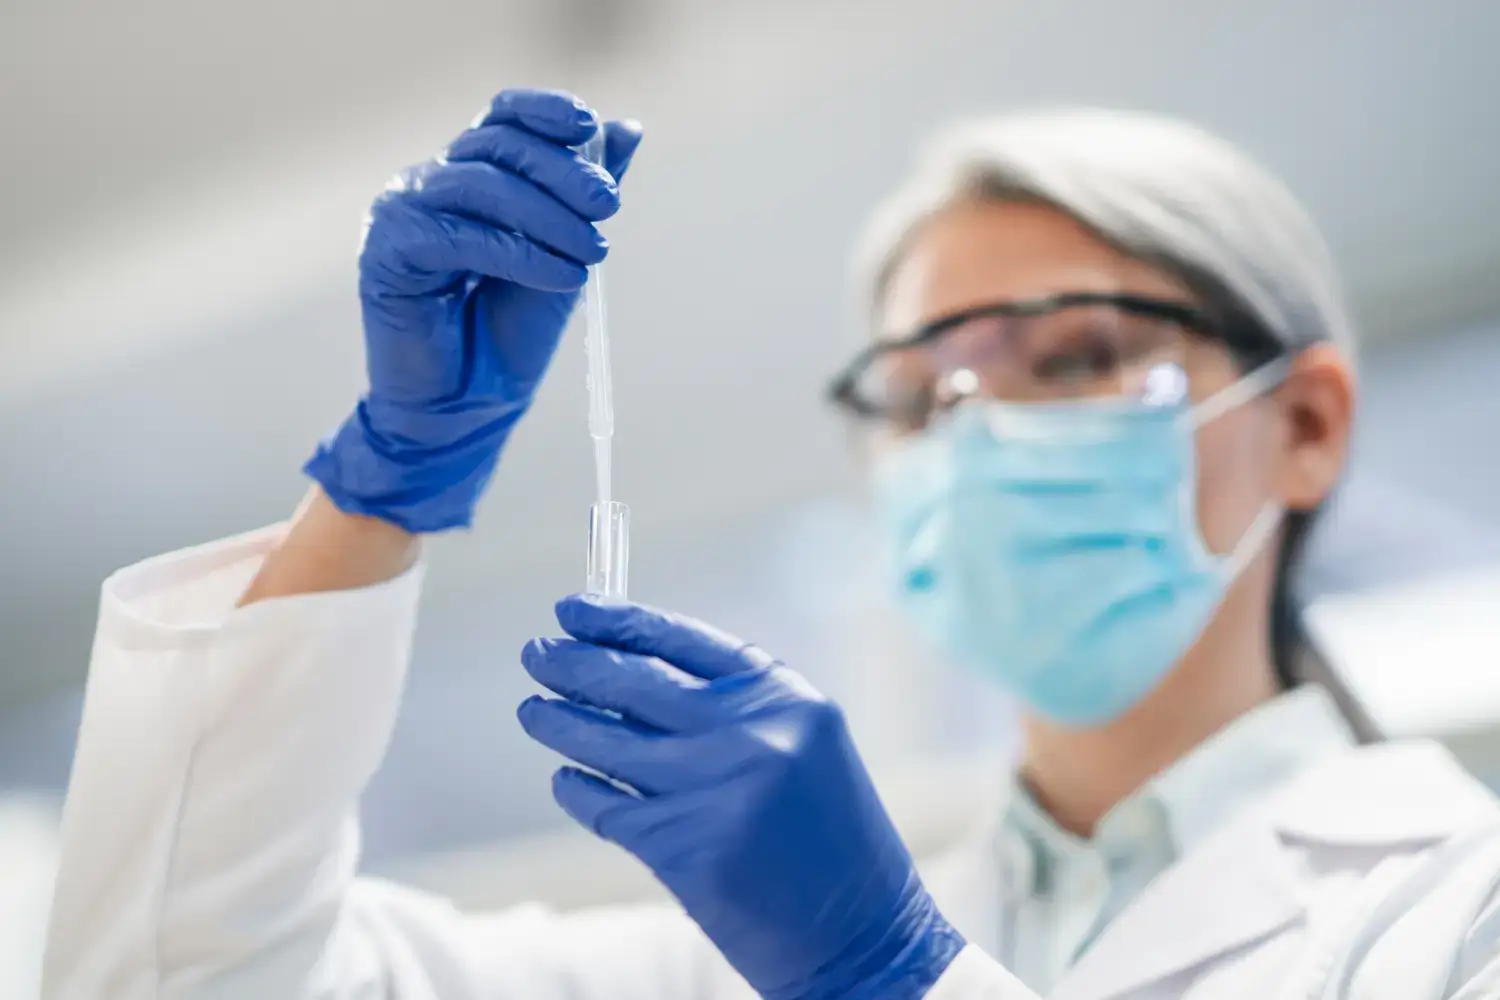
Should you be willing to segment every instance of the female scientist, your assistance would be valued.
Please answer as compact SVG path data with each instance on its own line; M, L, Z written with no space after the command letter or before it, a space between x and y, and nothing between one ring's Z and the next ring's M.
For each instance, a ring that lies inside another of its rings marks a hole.
M1025 749L1004 808L961 850L918 871L873 790L837 707L769 654L699 623L650 608L570 596L556 606L564 638L533 641L523 666L557 697L529 699L519 711L526 732L576 763L556 773L554 795L569 815L644 861L681 905L555 915L534 907L475 917L410 889L357 877L356 798L380 762L400 696L421 579L420 536L467 524L510 432L527 408L591 265L606 253L595 223L613 214L640 129L608 122L606 173L572 151L598 128L593 112L566 94L506 92L439 159L402 174L373 205L359 264L370 390L306 466L317 486L288 525L147 561L107 580L67 816L44 994L52 1000L182 997L296 1000L703 1000L707 998L954 1000L1336 997L1473 1000L1500 996L1500 807L1435 745L1364 743L1327 688L1304 681L1287 580L1310 522L1341 476L1353 407L1349 324L1321 240L1284 189L1223 143L1182 125L1138 114L1069 113L981 122L944 144L876 224L868 271L875 340L836 380L835 398L866 427L900 601L941 647L992 677L1024 706Z

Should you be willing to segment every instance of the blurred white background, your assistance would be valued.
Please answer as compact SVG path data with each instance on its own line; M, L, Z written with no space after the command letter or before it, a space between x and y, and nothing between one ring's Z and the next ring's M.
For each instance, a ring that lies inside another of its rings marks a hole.
M1088 103L1150 108L1187 116L1240 143L1285 177L1325 227L1358 305L1367 340L1357 461L1343 505L1322 539L1307 581L1312 594L1366 592L1500 567L1500 281L1500 130L1495 127L1500 6L1486 0L1272 0L1208 3L1090 0L437 0L433 2L9 0L0 11L0 528L0 788L55 794L64 784L99 580L129 561L282 518L303 490L297 469L314 441L342 417L362 384L353 259L363 207L394 169L440 148L499 87L532 84L570 87L607 113L641 118L647 133L611 234L610 301L616 368L617 490L635 511L633 592L751 635L842 696L876 762L1008 738L1003 711L896 632L880 601L841 425L819 402L820 385L861 336L844 262L867 209L904 171L917 140L951 117L1035 104ZM371 865L564 825L546 793L551 759L520 737L511 709L529 691L514 654L529 635L549 632L551 599L580 585L590 477L581 342L574 340L507 453L476 530L436 543L410 700L389 763L368 798ZM1472 614L1458 625L1489 645L1488 672L1500 639ZM1341 634L1367 635L1380 619L1356 616Z

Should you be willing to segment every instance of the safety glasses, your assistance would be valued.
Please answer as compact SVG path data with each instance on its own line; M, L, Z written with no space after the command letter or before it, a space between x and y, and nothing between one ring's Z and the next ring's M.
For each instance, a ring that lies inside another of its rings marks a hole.
M828 386L828 396L853 416L906 432L920 429L941 412L974 396L1013 402L1046 402L1117 397L1138 398L1152 390L1155 376L1166 366L1175 366L1191 377L1191 354L1206 343L1235 340L1189 302L1131 294L1076 292L1041 298L984 305L937 319L907 335L879 340L860 352Z

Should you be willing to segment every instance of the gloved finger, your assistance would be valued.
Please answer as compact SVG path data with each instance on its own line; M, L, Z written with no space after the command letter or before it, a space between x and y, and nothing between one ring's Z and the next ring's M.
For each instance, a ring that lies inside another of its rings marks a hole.
M736 803L726 802L722 789L706 788L650 799L636 799L595 776L573 769L565 769L553 777L554 796L567 812L603 838L619 845L643 861L659 878L668 883L688 874L684 869L694 867L706 846L721 846L726 837L726 827L738 833L741 819L727 813Z
M586 219L600 221L614 215L620 207L619 191L614 179L604 168L585 159L580 152L539 138L514 125L494 125L468 131L456 139L444 154L449 162L482 161L523 176Z
M481 162L428 163L413 177L412 200L427 207L518 233L550 250L586 265L596 264L605 257L609 243L597 229L532 182L516 174Z
M627 171L643 136L642 124L634 120L608 121L604 126L606 135L605 160L605 167L617 183Z
M553 253L522 236L450 214L428 210L401 195L379 198L371 210L371 219L361 256L362 280L378 282L384 277L399 279L414 271L418 273L465 272L506 280L527 287L547 291L575 291L583 285L587 274L585 267Z
M776 661L760 648L694 619L635 603L609 600L592 595L581 594L567 597L558 602L555 609L559 623L568 634L580 640L646 656L658 657L695 676L710 679L743 673L767 670Z
M497 125L517 125L535 134L565 146L577 146L595 134L599 124L597 115L578 97L566 91L528 88L504 90L494 97L487 108L480 112L470 126L475 129Z
M571 702L531 697L522 703L517 714L524 730L536 741L583 766L639 790L644 795L655 795L678 788L692 772L691 762L687 760L677 740L673 737Z
M552 781L552 790L555 801L570 817L601 838L613 840L609 832L620 818L639 808L640 801L626 792L593 775L572 767L564 767L555 772Z
M569 639L534 639L522 649L522 664L531 677L546 688L570 700L614 712L661 730L671 732L696 731L708 727L719 713L713 712L714 702L704 696L708 683L658 658L630 653Z

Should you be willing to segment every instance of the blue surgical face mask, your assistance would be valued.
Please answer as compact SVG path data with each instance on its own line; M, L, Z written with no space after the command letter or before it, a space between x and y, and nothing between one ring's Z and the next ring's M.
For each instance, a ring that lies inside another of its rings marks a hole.
M1186 401L1185 380L1177 368L1167 368L1144 399L1032 404L965 402L921 436L898 444L881 460L876 491L891 534L898 595L923 630L948 652L990 674L1031 710L1064 724L1098 725L1121 714L1152 690L1203 631L1233 580L1274 534L1282 511L1269 502L1229 555L1210 553L1196 523L1195 428L1264 392L1282 378L1285 366L1273 362L1193 408Z

